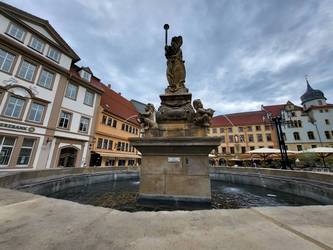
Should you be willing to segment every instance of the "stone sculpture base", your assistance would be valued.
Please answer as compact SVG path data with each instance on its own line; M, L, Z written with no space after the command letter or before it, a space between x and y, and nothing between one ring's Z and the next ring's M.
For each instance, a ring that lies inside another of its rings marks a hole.
M197 203L209 205L211 200L211 188L208 167L209 162L208 155L220 142L220 138L203 136L199 137L190 136L184 137L157 137L131 138L131 144L142 153L142 162L140 176L139 202L145 204L154 201L158 201L158 204L166 204L172 205L180 203L184 205L188 204Z

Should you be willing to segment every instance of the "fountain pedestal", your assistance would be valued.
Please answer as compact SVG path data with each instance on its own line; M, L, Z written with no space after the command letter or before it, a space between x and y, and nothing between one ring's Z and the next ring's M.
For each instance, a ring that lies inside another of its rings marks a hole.
M140 174L139 202L144 203L153 201L166 202L169 204L190 203L210 204L211 198L211 188L209 174L209 163L208 154L220 144L220 137L208 137L208 127L198 125L194 123L196 113L191 104L191 93L178 93L161 95L161 105L156 115L156 126L146 129L142 138L131 138L131 143L142 155L142 162Z

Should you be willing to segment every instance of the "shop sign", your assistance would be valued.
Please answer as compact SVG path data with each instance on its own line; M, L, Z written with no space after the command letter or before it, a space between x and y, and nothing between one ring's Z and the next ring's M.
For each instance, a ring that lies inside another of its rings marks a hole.
M18 130L26 131L31 133L35 131L35 128L34 127L30 127L18 125L11 124L0 122L0 127L11 129Z

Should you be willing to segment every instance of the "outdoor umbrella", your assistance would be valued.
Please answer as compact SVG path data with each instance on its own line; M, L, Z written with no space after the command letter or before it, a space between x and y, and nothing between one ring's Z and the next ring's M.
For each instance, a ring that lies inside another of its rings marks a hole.
M325 158L326 158L332 155L333 155L333 148L327 147L320 147L316 148L313 148L303 151L305 153L315 153L317 154L322 158L324 166L326 169L326 165Z

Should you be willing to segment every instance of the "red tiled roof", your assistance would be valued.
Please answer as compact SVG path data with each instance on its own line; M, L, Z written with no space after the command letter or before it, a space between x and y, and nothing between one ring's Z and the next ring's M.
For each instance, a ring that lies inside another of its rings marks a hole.
M280 115L282 108L283 110L286 104L277 104L279 105L274 105L262 106L265 112L266 111L271 113L273 117Z
M79 73L79 72L81 68L78 66L74 64L72 64L70 70L71 76L81 81L86 81L82 79ZM90 83L92 86L102 91L104 91L100 84L100 79L92 75Z
M128 121L137 125L139 125L137 121L136 122L136 117L138 113L134 105L128 100L108 87L103 84L104 83L99 82L98 84L104 91L104 93L101 98L101 105L103 109L123 119Z
M258 124L263 124L265 123L263 119L263 118L267 112L271 113L273 117L279 115L280 115L281 111L285 106L285 104L277 104L279 105L274 105L262 106L263 110L254 111L248 112L244 112L222 115L214 117L213 116L212 123L212 127L227 126L240 126Z
M222 115L217 116L212 118L212 127L233 126L240 126L258 124L264 124L263 117L266 113L262 111L253 111L251 112L246 112L230 114Z

